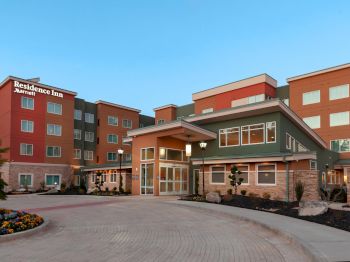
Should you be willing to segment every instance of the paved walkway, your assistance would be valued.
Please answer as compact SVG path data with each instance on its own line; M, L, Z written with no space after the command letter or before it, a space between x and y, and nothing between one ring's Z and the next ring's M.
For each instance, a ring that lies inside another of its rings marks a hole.
M296 244L274 232L243 220L235 219L230 215L208 209L203 209L182 205L183 201L174 201L174 198L152 197L145 198L139 197L121 197L117 198L82 196L43 196L31 195L29 196L14 196L0 203L3 206L20 209L30 209L50 219L50 225L48 231L25 238L14 240L6 243L0 242L1 262L14 261L18 262L23 261L122 261L230 261L310 261L302 249Z
M201 208L205 210L234 216L243 220L255 221L260 224L262 224L271 229L279 230L284 235L296 239L299 243L303 245L316 256L318 256L318 261L350 261L350 232L345 231L330 227L306 221L269 213L258 211L241 208L203 203L183 201L173 201L174 204L184 206L196 208Z

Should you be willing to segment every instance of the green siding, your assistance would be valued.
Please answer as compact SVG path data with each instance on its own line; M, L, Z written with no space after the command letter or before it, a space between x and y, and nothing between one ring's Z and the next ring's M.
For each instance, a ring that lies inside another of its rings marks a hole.
M176 115L177 119L179 117L188 116L192 114L194 114L194 103L190 104L177 107L176 110Z

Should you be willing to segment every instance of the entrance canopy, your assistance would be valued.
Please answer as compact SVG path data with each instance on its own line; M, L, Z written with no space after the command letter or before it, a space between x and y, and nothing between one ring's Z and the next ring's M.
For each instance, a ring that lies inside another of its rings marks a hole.
M137 129L128 132L128 136L132 139L134 137L151 134L155 134L157 138L158 137L172 137L180 140L192 142L200 141L213 140L217 138L217 133L204 129L193 124L187 122L183 120L179 120L168 123Z

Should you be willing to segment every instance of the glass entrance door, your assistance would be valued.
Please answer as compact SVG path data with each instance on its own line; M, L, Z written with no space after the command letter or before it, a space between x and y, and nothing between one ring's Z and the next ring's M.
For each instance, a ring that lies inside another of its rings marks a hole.
M188 167L186 166L177 166L161 165L160 168L160 195L171 195L188 194Z
M153 195L153 185L154 167L154 163L148 163L146 164L141 164L141 195Z

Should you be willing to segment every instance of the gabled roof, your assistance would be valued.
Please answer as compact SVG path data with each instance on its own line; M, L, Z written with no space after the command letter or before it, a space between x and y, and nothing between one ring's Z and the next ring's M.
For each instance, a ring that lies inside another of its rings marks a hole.
M24 83L34 85L39 87L52 89L56 91L68 94L75 96L78 94L75 92L64 89L63 89L56 87L44 84L33 81L28 80L13 76L8 76L0 83L0 87L1 86L6 83L6 82L10 80L23 82Z

